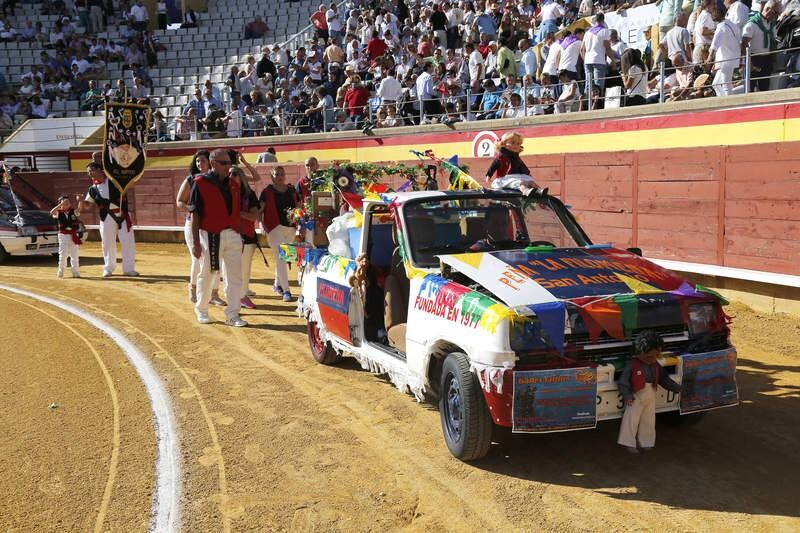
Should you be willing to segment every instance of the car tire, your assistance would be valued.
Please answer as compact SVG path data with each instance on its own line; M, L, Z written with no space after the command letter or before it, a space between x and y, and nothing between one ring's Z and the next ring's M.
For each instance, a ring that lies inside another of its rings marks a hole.
M341 358L340 354L335 350L329 342L325 341L321 338L318 325L316 321L307 321L307 328L309 344L312 356L318 363L326 365L332 365L340 362Z
M4 248L1 243L0 246L0 264L2 264L6 262L10 255Z
M705 412L701 412L684 415L681 415L679 411L670 411L672 412L663 413L658 416L658 420L668 426L676 427L683 426L690 426L698 423L703 420L706 414Z
M493 423L477 377L470 370L469 358L463 353L455 352L448 355L443 364L440 389L439 408L442 430L447 447L453 456L463 461L470 461L480 459L488 453L492 438Z

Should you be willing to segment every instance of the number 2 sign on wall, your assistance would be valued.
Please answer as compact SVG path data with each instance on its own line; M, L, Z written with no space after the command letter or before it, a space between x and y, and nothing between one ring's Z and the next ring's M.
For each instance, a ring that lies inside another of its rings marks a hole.
M493 131L482 131L477 133L473 140L472 152L474 157L489 158L493 158L496 152L495 145L499 138Z

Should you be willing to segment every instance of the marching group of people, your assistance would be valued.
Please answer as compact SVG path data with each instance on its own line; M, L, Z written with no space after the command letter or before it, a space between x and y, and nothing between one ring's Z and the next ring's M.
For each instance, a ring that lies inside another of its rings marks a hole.
M186 213L184 236L191 258L188 292L199 323L210 324L209 305L225 307L225 324L242 328L248 324L240 315L240 308L256 309L249 286L253 256L259 246L256 228L260 224L272 251L275 273L273 291L286 302L292 301L287 264L279 259L280 244L296 240L297 231L289 219L289 211L298 206L310 195L309 179L319 167L316 158L310 157L305 163L307 174L295 187L287 182L285 170L281 165L271 169L271 182L257 195L253 187L261 180L258 170L246 160L244 154L234 150L216 149L211 151L200 150L193 156L189 172L179 189L176 200L177 207ZM122 250L123 276L138 276L135 266L135 241L127 198L121 197L118 189L110 183L103 170L101 152L95 152L86 170L93 183L85 196L77 195L74 203L69 196L61 196L50 214L58 221L59 261L57 275L63 277L68 261L73 277L79 277L80 213L96 208L100 221L99 226L102 248L104 278L112 276L116 266L116 241L120 242ZM226 301L221 298L218 291L222 279Z

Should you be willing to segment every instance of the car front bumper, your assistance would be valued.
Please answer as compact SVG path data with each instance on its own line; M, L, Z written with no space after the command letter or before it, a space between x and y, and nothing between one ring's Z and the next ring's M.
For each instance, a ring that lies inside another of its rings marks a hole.
M12 255L26 256L41 255L50 255L58 252L58 239L56 231L27 236L20 236L15 234L7 235L0 234L0 245L2 245L6 252Z

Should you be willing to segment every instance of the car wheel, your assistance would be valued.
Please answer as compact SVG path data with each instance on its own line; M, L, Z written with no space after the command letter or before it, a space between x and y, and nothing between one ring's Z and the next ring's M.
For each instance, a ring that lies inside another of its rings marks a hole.
M681 415L679 411L673 411L660 414L658 418L660 422L664 423L665 425L674 427L683 426L689 426L699 423L705 416L706 412L701 412L684 415Z
M445 442L452 455L463 461L478 460L486 455L491 444L493 423L480 386L476 376L471 371L468 357L462 353L455 352L448 355L443 365L441 380L439 404L440 418Z
M8 259L9 255L8 253L0 243L0 264L3 264Z
M331 365L338 363L341 359L339 353L332 347L330 343L322 339L320 333L319 328L316 321L307 321L307 328L309 344L313 358L320 364Z

